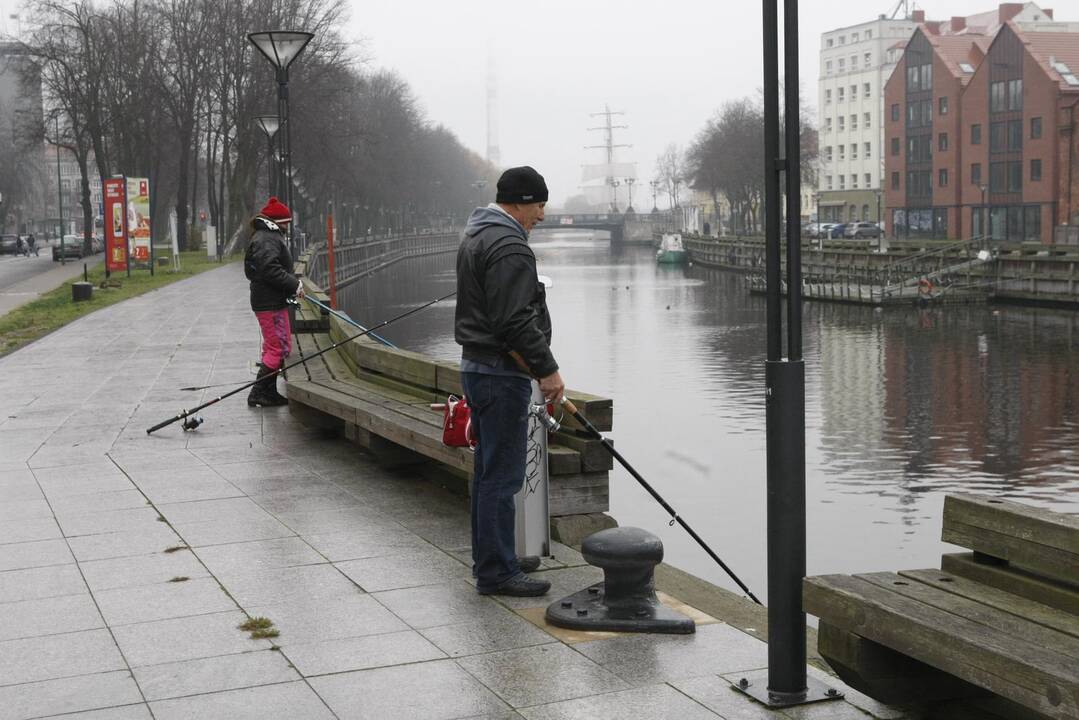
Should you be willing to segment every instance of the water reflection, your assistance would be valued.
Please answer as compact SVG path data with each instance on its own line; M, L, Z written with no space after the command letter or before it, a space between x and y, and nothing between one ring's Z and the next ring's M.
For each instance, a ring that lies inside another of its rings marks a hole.
M845 572L936 566L946 546L939 542L943 492L989 490L1068 512L1079 512L1079 470L1073 452L1079 438L1079 398L1074 380L1077 318L1070 312L1029 308L970 306L935 309L893 308L885 311L853 306L812 303L805 305L804 348L807 367L807 484L810 573ZM765 545L764 492L764 299L749 294L741 276L704 269L657 266L651 248L611 248L607 239L579 233L537 233L532 240L542 272L555 280L548 297L554 322L554 351L569 386L615 398L615 441L626 456L760 596L764 594ZM453 255L404 261L341 292L342 306L364 324L374 324L453 289ZM618 467L612 475L611 512L622 523L646 528L662 536L670 562L728 587L722 574L627 475ZM460 356L452 335L453 304L450 300L380 332L397 345L451 361Z

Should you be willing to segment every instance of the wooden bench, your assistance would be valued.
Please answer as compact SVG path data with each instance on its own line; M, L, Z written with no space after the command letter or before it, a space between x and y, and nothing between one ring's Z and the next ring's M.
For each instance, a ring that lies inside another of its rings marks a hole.
M990 699L981 705L1005 717L1079 719L1079 515L1067 515L995 498L964 494L945 497L942 539L973 552L943 555L941 569L811 577L804 580L804 610L820 618L817 649L842 679L851 686L887 704L960 698Z
M472 476L473 453L465 449L442 445L442 413L430 410L430 403L444 402L449 394L462 395L460 372L456 363L439 362L421 354L383 346L365 337L346 343L290 371L287 386L291 411L311 421L335 426L350 440L370 450L387 463L407 463L425 460L433 461L464 482ZM609 509L609 474L614 461L599 442L560 432L551 437L548 460L550 509L552 516L598 513ZM308 302L298 310L298 326L315 332L299 332L294 336L295 350L293 360L308 356L356 334L360 330L335 317L320 317ZM570 390L566 394L600 430L611 430L613 417L612 400ZM328 298L316 291L312 296L328 304ZM329 332L318 332L324 326Z

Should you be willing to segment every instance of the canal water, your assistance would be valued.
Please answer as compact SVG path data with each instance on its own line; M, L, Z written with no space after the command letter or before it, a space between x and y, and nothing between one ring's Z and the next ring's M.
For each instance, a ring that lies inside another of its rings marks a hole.
M850 305L806 303L804 313L804 354L806 359L808 563L809 574L939 567L940 553L958 550L939 541L943 494L956 491L990 492L1065 512L1079 512L1079 355L1079 314L1058 310L996 305L874 309ZM568 387L614 398L614 441L620 451L763 600L766 572L764 377L765 345L765 298L749 294L743 276L695 267L657 266L651 247L612 247L604 235L539 231L531 237L540 272L554 279L547 295L554 325L553 349ZM404 261L341 292L342 307L361 322L371 325L454 289L453 254ZM725 587L736 587L618 464L611 476L611 513L621 524L643 527L663 538L668 562ZM384 336L401 347L448 360L460 359L453 337L452 300L385 329Z

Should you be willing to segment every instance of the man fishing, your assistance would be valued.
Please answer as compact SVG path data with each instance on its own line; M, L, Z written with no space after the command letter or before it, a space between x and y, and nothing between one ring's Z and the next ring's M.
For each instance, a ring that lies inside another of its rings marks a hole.
M262 336L261 359L256 382L252 387L247 399L248 406L267 407L287 405L288 399L278 393L274 373L282 367L291 350L291 332L287 307L288 297L304 297L303 285L292 271L293 261L286 243L286 233L292 218L289 208L275 197L271 197L251 224L254 232L245 252L244 263L245 275L250 282L250 304L258 320Z
M534 253L528 245L528 232L543 219L548 192L543 176L529 166L506 169L497 183L496 202L475 210L469 218L457 258L457 303L455 317L455 339L462 347L462 385L470 406L478 444L474 459L474 477L471 498L471 535L474 570L480 595L538 596L548 592L551 583L526 576L515 553L515 495L524 483L531 377L539 378L540 388L548 402L559 402L565 388L550 347L552 329L543 286L538 280Z

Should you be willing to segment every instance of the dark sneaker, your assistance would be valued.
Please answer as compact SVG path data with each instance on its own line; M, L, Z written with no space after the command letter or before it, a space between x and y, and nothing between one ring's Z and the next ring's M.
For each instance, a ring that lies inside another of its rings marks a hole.
M550 588L550 582L545 580L536 580L522 574L491 589L476 588L480 595L497 595L519 597L534 597L546 594Z
M521 571L525 573L531 573L536 571L540 566L541 560L539 556L525 556L517 558Z

